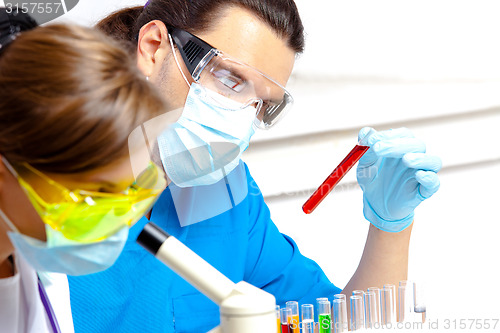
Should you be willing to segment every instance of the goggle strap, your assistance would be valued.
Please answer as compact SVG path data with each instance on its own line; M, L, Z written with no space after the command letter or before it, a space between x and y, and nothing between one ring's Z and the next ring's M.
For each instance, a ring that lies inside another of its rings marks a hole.
M207 43L195 36L186 31L169 26L168 27L169 33L172 37L179 50L189 72L192 75L198 65L203 59L213 48L210 44Z

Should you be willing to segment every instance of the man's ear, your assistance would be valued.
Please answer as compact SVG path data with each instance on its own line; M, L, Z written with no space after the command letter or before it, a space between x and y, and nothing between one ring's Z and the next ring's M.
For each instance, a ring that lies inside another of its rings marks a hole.
M162 63L166 56L170 51L170 47L167 28L164 23L158 20L153 20L143 26L140 30L138 38L137 57L137 63L138 67L145 76L149 77L154 74L156 65Z

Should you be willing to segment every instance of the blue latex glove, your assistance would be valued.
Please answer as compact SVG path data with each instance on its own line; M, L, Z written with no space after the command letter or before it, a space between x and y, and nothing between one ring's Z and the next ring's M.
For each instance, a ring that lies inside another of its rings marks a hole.
M426 154L426 145L420 140L415 138L408 129L402 128L372 133L367 139L364 137L371 129L365 126L359 133L359 139L365 138L367 143L371 147L359 161L357 172L358 183L363 191L364 217L379 229L390 232L400 232L412 224L414 217L414 209L424 200L432 196L439 188L440 184L437 172L441 169L442 163L440 158Z

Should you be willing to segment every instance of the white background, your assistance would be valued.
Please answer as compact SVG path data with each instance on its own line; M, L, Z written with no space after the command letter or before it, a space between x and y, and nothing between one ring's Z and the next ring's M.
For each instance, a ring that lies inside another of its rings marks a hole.
M457 318L468 319L500 319L499 227L500 149L496 142L500 121L500 19L500 2L481 0L412 1L392 0L371 1L297 0L307 33L307 51L299 58L289 86L296 100L294 110L273 130L256 134L253 143L244 156L271 209L273 219L282 232L293 237L305 255L317 261L335 284L343 288L355 270L363 248L368 226L362 215L362 194L355 182L354 172L346 176L339 187L308 217L301 210L302 204L355 143L358 130L364 126L372 126L379 130L406 126L427 143L428 151L441 157L445 166L440 174L442 186L437 194L417 209L411 245L410 277L426 283L428 317L441 320ZM139 2L83 0L62 20L91 25L111 11Z

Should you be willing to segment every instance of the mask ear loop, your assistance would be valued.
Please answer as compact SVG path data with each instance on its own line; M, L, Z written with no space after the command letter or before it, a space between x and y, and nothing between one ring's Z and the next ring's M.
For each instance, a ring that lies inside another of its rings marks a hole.
M191 85L183 72L177 57L176 54L172 38L169 32L168 35L170 43L172 50L173 56L180 72L188 86L189 88Z
M3 211L4 210L0 209L0 216L1 218L13 232L20 233L19 231L12 222L6 215Z

